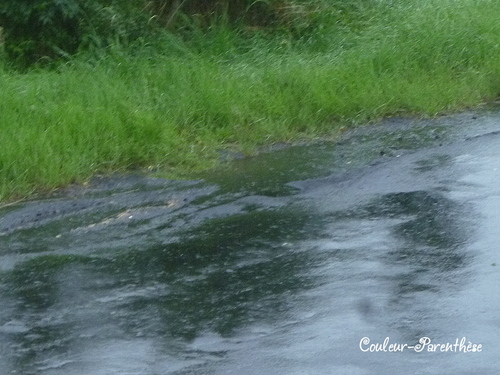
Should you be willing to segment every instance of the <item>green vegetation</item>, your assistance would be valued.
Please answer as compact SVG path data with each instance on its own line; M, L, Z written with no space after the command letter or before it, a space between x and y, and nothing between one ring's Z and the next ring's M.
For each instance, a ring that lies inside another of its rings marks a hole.
M97 173L143 169L182 173L212 166L217 162L218 150L228 148L252 152L260 145L272 142L335 136L340 128L399 114L433 115L479 105L497 98L500 88L500 8L495 0L358 0L346 1L322 0L305 2L283 1L256 2L270 9L267 18L248 12L206 10L201 15L191 10L191 17L171 11L162 13L152 6L162 23L130 38L116 37L134 35L125 26L106 33L89 34L81 30L97 30L99 25L79 23L79 43L64 39L51 50L61 54L47 53L50 64L26 65L45 48L28 48L25 54L17 36L7 41L0 71L0 201L25 197L74 182L82 182ZM125 25L134 24L123 15ZM176 25L170 25L175 14ZM63 51L66 42L71 47Z

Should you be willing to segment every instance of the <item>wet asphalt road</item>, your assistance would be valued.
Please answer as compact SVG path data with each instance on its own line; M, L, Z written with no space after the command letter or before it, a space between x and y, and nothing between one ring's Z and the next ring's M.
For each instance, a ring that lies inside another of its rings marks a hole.
M347 132L340 142L285 148L251 158L240 159L201 177L200 181L180 182L134 176L99 178L88 187L74 187L51 198L5 207L0 210L0 374L72 375L101 374L159 375L164 374L347 374L475 374L494 375L500 370L500 114L494 110L421 121L398 119Z

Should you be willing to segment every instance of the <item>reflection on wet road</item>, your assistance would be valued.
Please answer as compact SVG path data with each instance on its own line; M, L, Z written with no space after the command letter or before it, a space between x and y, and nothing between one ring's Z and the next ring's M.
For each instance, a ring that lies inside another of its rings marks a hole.
M178 182L133 176L96 179L89 187L71 189L57 197L2 208L0 212L0 374L66 375L255 374L497 374L500 366L498 347L500 340L500 249L500 134L500 117L494 113L479 115L464 114L431 121L392 120L382 125L353 131L340 142L288 148L251 158L237 160L195 182ZM455 349L442 352L428 344L420 351L408 348L400 352L377 351L392 344L416 346L422 337ZM465 337L465 344L482 345L481 351L464 353L459 342Z

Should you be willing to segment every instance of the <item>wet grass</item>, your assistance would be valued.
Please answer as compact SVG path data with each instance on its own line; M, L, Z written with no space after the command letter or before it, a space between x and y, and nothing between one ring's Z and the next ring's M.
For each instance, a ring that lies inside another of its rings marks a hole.
M269 34L257 30L252 37L242 36L221 27L185 43L170 37L154 46L142 46L134 53L115 48L98 57L82 55L55 70L35 70L21 74L0 66L0 201L29 196L74 182L83 182L94 174L141 169L169 171L179 174L212 166L217 162L219 149L227 148L252 152L259 145L275 142L335 136L341 128L400 114L433 115L477 106L496 99L500 90L500 7L492 0L407 0L372 4L369 15L353 28L325 24L314 32L295 39L284 33Z

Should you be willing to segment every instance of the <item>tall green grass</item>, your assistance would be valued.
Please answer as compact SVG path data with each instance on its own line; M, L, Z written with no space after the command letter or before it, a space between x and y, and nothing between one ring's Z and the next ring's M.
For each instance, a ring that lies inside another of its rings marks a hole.
M264 30L255 31L253 36L242 35L221 26L184 42L168 35L159 43L125 51L117 47L97 55L83 54L54 71L34 70L22 75L0 66L0 201L29 196L74 182L83 182L94 174L145 168L172 171L189 171L215 165L219 148L230 147L252 152L256 146L276 141L335 135L340 127L364 123L397 114L433 115L475 106L496 99L500 90L500 8L494 0L408 0L373 2L353 28L324 20L321 26L295 40L285 32L269 34Z

